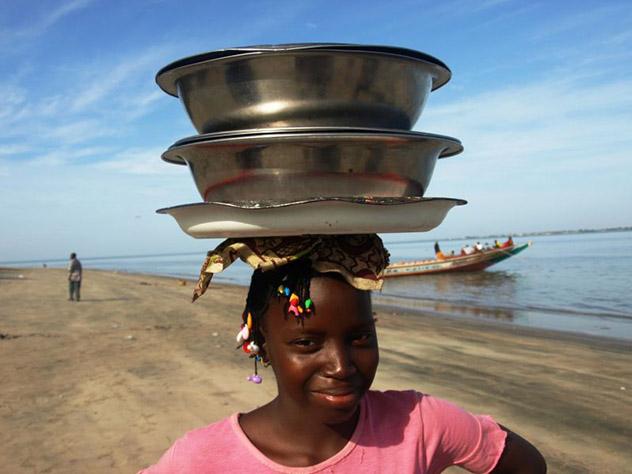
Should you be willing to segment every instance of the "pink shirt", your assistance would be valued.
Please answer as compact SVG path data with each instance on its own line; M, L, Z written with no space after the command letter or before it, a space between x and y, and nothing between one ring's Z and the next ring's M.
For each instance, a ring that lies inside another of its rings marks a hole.
M304 474L326 472L362 474L367 473L438 473L451 465L458 465L475 473L487 473L494 468L504 448L506 433L488 416L475 416L445 401L413 391L369 391L361 402L359 422L351 439L340 452L319 464L307 467L287 467L270 460L251 443L240 427L237 414L216 423L190 432L176 442L162 457L157 464L140 473L150 474L177 473L218 473L231 472Z

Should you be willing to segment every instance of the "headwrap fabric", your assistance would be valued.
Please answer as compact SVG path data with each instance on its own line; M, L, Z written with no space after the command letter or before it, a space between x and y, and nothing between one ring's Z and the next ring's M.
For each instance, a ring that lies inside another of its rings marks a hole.
M388 265L389 255L380 238L375 234L360 234L356 235L307 235L303 236L227 239L213 250L209 251L201 269L200 275L193 294L193 301L200 297L207 289L214 274L222 271L229 267L235 260L240 259L255 269L266 271L279 267L301 258L309 258L315 270L322 273L335 272L340 273L351 286L363 290L381 289L383 282L383 271Z

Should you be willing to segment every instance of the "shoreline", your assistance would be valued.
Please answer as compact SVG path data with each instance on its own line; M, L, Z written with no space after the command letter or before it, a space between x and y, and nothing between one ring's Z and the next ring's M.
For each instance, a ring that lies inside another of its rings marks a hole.
M195 427L205 426L237 411L246 412L272 399L277 394L271 368L261 370L265 382L257 387L244 381L252 366L233 345L247 289L230 284L214 284L198 302L190 304L193 285L176 278L94 270L85 271L81 303L68 302L64 269L0 270L0 373L5 391L0 404L0 453L9 472L133 472L156 461L174 440ZM375 309L380 347L380 366L372 389L413 389L447 399L475 413L488 414L533 442L545 454L551 473L623 472L632 462L629 450L632 384L632 353L630 345L594 338L441 317Z
M592 334L524 325L506 321L486 319L464 314L458 314L448 311L433 311L422 308L414 308L401 306L396 303L388 304L382 303L378 300L390 298L402 301L411 301L425 303L430 302L403 296L383 295L379 294L373 295L373 307L385 313L398 314L419 317L435 318L439 320L444 320L467 325L474 329L482 327L503 330L516 334L521 334L554 339L560 338L587 343L593 342L607 344L615 344L622 347L632 347L632 340L599 334ZM169 281L185 281L192 289L197 280L190 277L182 277L174 275L99 269L88 269L92 273L127 275L135 277L163 279ZM231 288L235 290L245 290L249 286L236 283L229 283L213 279L212 287L219 288ZM0 267L0 273L4 271L61 270L58 268ZM469 306L472 308L495 311L503 308ZM607 314L602 318L609 318Z
M373 306L386 312L403 313L420 316L452 320L475 326L504 328L514 332L524 331L528 334L590 341L594 340L621 345L632 345L632 337L624 337L604 334L602 329L601 333L576 331L569 329L549 327L504 320L507 313L530 314L541 314L550 313L553 318L572 319L582 321L586 324L590 323L589 319L602 322L611 318L632 325L632 321L624 316L602 315L587 316L570 313L566 314L549 311L540 311L536 309L514 309L485 306L445 303L438 301L427 300L398 295L386 295L378 292L373 294ZM195 285L197 279L189 276L137 272L121 270L89 269L90 272L99 272L151 278L159 278L177 281L185 281L190 285ZM19 267L0 267L0 271L60 270L59 268ZM247 285L214 279L212 286L233 287L237 289L247 289ZM435 305L439 305L440 309L429 308ZM496 316L481 316L479 314L491 314ZM385 300L392 300L392 303L384 303Z

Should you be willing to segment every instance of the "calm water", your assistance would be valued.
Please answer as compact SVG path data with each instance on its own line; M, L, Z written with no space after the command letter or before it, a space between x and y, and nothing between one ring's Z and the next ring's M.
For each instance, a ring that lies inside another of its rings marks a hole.
M387 280L382 295L374 298L375 302L421 310L529 326L632 340L632 232L537 237L529 239L517 239L519 243L530 239L534 244L521 253L482 272L413 277ZM393 257L407 260L418 258L420 245L406 243L390 246ZM444 242L441 249L459 251L464 241ZM431 244L427 243L424 255L432 254Z
M632 340L632 232L609 233L538 237L531 238L533 245L522 253L483 272L410 277L387 280L382 293L374 295L375 304L499 322ZM97 259L82 259L84 267L195 278L205 254L180 254L162 256ZM428 242L387 243L392 261L420 259L433 255L433 244ZM251 270L244 264L236 263L227 271L215 277L217 281L248 285ZM458 252L465 241L442 242L444 252L454 250ZM50 261L49 266L64 266L66 262ZM515 239L519 244L528 239Z

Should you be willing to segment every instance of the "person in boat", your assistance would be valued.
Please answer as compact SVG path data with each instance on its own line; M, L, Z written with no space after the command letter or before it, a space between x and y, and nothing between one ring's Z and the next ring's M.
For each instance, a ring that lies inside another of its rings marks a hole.
M439 245L437 241L436 241L434 245L435 257L438 260L445 260L446 257L445 256L441 250Z
M513 246L514 244L511 234L509 237L508 235L508 240L504 242L501 246L501 248L508 248Z
M494 248L501 248L501 246L500 242L496 239L495 241L494 239Z
M370 291L381 287L383 271L388 264L388 254L378 235L306 236L286 238L229 239L207 255L193 299L204 293L214 273L220 272L238 258L255 267L238 335L239 346L255 364L255 373L247 378L256 384L263 382L257 371L257 363L271 366L275 374L278 393L270 402L247 413L237 413L223 420L193 431L176 441L155 465L142 472L148 473L208 473L232 471L262 473L336 472L341 473L377 472L418 473L440 472L452 465L459 465L471 472L544 473L547 465L538 450L527 441L487 416L474 415L434 396L411 390L370 391L378 365L379 351Z
M479 241L477 241L474 247L476 252L480 252L483 251L483 247Z
M465 256L474 254L475 252L475 248L472 246L468 244L462 248L461 254Z

